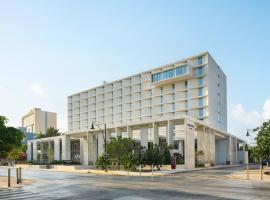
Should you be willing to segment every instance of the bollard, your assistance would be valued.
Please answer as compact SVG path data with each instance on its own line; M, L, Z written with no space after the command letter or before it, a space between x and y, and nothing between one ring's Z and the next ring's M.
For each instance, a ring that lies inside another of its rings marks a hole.
M16 176L17 184L19 184L19 170L20 169L16 168Z
M249 180L249 164L247 164L247 180Z
M153 175L153 165L151 166L152 170L152 177Z
M10 168L8 168L8 187L10 187L11 186L10 181Z
M261 165L260 176L261 174L261 180L263 180L263 165Z
M21 171L22 173L22 168L20 166L19 168L19 182L22 183L22 174Z
M140 177L141 175L141 171L142 169L140 164L140 166Z

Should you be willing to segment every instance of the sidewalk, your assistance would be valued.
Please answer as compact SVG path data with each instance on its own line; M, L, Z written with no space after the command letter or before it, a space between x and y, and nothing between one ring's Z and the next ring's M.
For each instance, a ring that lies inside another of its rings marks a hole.
M249 180L261 181L265 181L270 182L270 167L268 167L263 170L263 180L261 180L261 171L259 170L249 170ZM231 178L241 180L247 180L247 172L245 169L244 171L232 173L232 174L228 176ZM265 174L266 171L269 174Z
M23 186L23 185L32 183L32 181L28 179L24 179L22 176L22 183L18 184L17 183L16 177L12 176L10 178L10 183L11 187L9 188L19 187ZM5 175L5 173L0 175L0 189L3 188L8 188L8 181L7 172ZM0 168L4 169L8 169L9 168L14 169L14 167L12 167L0 166Z
M159 170L153 171L153 173L150 171L146 171L148 172L143 171L140 173L139 171L135 172L130 172L122 170L116 171L118 170L108 170L106 173L105 170L97 169L75 169L74 166L64 166L60 165L55 168L51 169L39 169L37 165L17 165L17 167L21 167L26 169L41 170L51 171L60 172L79 173L93 174L104 175L126 176L164 176L173 174L177 173L181 173L193 171L197 171L213 169L217 169L225 167L233 167L238 166L240 165L223 166L219 166L200 168L188 169L184 168L172 170Z

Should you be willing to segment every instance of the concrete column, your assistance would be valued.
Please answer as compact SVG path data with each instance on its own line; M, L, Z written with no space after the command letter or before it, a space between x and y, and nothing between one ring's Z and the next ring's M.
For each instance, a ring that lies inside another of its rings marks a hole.
M229 135L227 145L228 146L227 149L227 157L226 161L230 161L230 166L232 164L231 155L231 138Z
M172 145L173 143L173 128L174 124L173 121L169 120L168 119L167 128L166 137L167 143L168 145Z
M95 140L96 142L93 132L88 132L87 135L87 140L88 146L87 144L88 152L88 163L94 164L96 161L96 149Z
M206 166L210 166L211 155L210 154L210 130L205 128L204 126L204 143L205 141L204 156L205 164Z
M80 161L83 165L84 163L84 138L80 138Z
M31 161L32 159L32 147L31 149L32 142L28 141L27 142L27 161Z
M198 128L197 129L197 147L199 151L203 151L203 156L200 156L199 160L200 162L205 164L205 154L206 150L205 145L206 147L205 142L205 131L204 127L200 127Z
M216 161L215 163L215 133L212 129L210 132L210 145L209 143L210 149L210 164L211 164L215 165Z
M193 122L187 119L185 119L185 128L186 132L185 145L185 164L186 168L195 168L195 147L195 136L194 134L195 130L195 126Z
M153 124L153 128L152 132L153 136L153 144L155 144L159 145L159 135L158 124L154 122Z
M117 127L116 129L116 133L117 137L122 137L122 133L121 128Z
M97 134L98 142L98 156L101 156L104 152L105 151L104 148L104 143L105 145L104 140L104 135L105 137L103 130L102 132L98 132Z
M87 137L85 138L83 138L83 157L84 155L83 160L83 164L85 165L89 165L90 158L90 154L89 149L90 151L89 143L89 139L88 141L89 137L88 134L89 134L87 131Z
M133 139L133 131L132 127L128 126L127 127L127 133L129 138Z
M33 143L33 160L35 160L36 162L37 158L37 141L34 140Z
M63 139L62 140L62 150L63 160L70 160L71 158L71 145L70 136L68 135L64 135Z
M233 162L233 155L232 142L232 138L233 137L229 136L228 145L228 158L230 162L230 166L231 165L235 164Z
M237 146L238 143L236 138L235 141L235 164L238 164L238 144Z
M43 143L44 142L40 141L40 161L43 161L44 159L44 148Z
M141 145L147 149L148 147L148 128L147 127L143 127L142 129L141 127Z
M60 145L59 138L55 138L54 141L54 160L60 160Z

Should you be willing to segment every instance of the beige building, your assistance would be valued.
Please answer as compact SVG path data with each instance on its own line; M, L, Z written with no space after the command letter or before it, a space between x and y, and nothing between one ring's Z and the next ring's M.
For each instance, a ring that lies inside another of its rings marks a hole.
M192 117L223 131L227 131L227 105L226 82L226 76L208 52L201 54L172 63L147 71L109 83L72 95L68 97L68 131L75 131L88 130L92 122L105 122L109 125L117 126L121 126L125 124L140 123L147 121L155 121L166 120L170 118L181 118L187 115Z
M40 133L40 132L44 134L49 127L57 128L57 114L52 112L43 111L39 108L32 108L27 114L22 117L22 127L26 128L27 132Z
M177 167L195 168L195 152L200 149L204 154L199 161L207 166L214 165L237 164L246 162L246 154L244 148L244 141L237 137L227 132L227 101L226 76L208 52L200 54L165 65L93 88L68 96L68 132L64 135L57 137L28 141L28 160L47 159L48 149L53 147L54 159L59 160L76 160L86 165L93 165L104 152L104 126L102 125L95 130L91 130L92 123L106 123L107 140L116 137L129 137L146 148L154 144L160 145L161 149L170 144L174 146L173 155L179 159ZM37 149L39 145L41 150L40 156L37 156Z

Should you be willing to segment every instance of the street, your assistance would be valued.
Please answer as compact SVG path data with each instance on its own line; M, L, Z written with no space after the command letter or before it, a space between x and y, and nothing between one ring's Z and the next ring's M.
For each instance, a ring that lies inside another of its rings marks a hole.
M269 182L251 181L230 179L226 176L233 172L241 170L241 167L236 167L232 168L226 168L220 169L189 172L181 173L168 176L158 177L139 177L115 176L84 174L80 174L57 172L53 172L42 170L23 170L23 178L31 179L33 183L20 188L4 189L0 189L0 199L77 199L103 199L130 200L137 199L141 200L148 199L232 199L270 199L270 187ZM0 168L0 175L6 175L7 169ZM14 174L14 170L11 172Z

